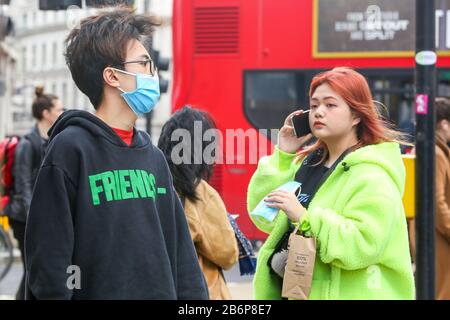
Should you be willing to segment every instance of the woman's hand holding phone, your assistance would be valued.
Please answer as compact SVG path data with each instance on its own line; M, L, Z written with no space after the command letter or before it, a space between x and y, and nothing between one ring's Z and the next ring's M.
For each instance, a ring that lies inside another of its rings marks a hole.
M304 136L300 137L296 136L292 122L292 117L303 114L303 110L298 110L290 114L286 118L283 126L280 130L278 136L278 145L279 149L287 153L294 153L307 141L312 138L312 134L310 133Z

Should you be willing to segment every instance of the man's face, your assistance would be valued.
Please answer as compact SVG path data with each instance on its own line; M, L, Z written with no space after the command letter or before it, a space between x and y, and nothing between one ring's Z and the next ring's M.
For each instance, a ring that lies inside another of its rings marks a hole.
M150 64L147 60L151 58L148 52L142 44L142 43L134 39L129 42L127 49L126 57L124 62L133 62L131 63L127 63L123 65L123 69L128 72L135 73L150 74ZM136 89L136 77L134 76L119 72L115 72L119 80L120 84L120 88L126 92L132 91Z

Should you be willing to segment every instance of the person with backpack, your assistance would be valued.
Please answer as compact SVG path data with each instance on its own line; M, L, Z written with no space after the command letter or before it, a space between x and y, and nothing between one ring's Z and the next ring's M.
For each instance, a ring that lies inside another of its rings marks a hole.
M153 61L142 40L151 36L158 22L154 17L143 14L135 14L132 10L121 8L110 11L104 11L84 19L67 36L66 62L76 85L90 100L95 110L95 114L80 110L69 110L62 115L50 130L49 144L35 186L27 223L25 244L27 275L27 299L87 300L96 299L208 299L206 283L200 268L181 203L174 189L169 168L162 152L152 144L149 134L135 129L137 118L149 112L156 106L160 95L158 75Z
M5 209L9 203L12 193L14 186L13 172L14 156L17 146L20 140L20 137L16 135L10 135L3 138L0 142L0 216L5 216Z
M25 265L24 260L24 239L26 222L32 196L33 189L42 159L48 138L47 132L63 111L62 103L57 96L50 94L44 94L44 87L36 87L35 92L36 96L32 104L32 114L37 122L30 132L23 137L19 142L14 153L14 163L12 167L13 187L10 197L10 201L6 207L5 212L9 219L14 235L18 242L24 268L24 274L20 283L16 296L17 300L24 300Z

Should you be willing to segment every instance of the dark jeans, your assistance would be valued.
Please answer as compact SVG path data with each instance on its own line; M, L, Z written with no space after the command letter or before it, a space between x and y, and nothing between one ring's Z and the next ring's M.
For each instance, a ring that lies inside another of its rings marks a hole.
M21 253L21 258L23 266L23 275L18 290L16 294L16 300L24 300L25 298L24 294L25 286L25 265L24 258L25 260L24 252L24 248L25 228L26 224L22 222L15 220L10 220L10 224L12 228L14 236L17 240L19 245L19 249Z

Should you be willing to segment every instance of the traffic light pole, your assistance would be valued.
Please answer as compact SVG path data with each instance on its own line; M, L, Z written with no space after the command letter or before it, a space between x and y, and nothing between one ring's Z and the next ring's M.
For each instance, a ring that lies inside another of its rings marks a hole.
M415 227L416 241L416 292L418 300L433 300L435 296L435 229L434 225L435 205L435 111L434 106L436 79L435 26L435 0L416 0L416 67L415 71L416 83L416 98L415 102L417 123L416 130L416 206L417 210Z

